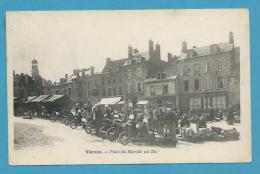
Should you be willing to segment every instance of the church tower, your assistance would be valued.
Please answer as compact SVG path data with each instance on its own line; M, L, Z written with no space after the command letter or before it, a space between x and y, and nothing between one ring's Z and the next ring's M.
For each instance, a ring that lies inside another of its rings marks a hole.
M36 59L34 58L32 61L32 65L31 74L33 79L37 79L40 75L39 74L38 63Z

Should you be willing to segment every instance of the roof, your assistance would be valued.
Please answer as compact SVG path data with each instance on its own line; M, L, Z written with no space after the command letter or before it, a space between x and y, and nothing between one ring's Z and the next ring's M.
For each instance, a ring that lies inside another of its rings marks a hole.
M53 102L65 96L63 95L53 95L48 98L46 98L42 101L45 102Z
M149 101L145 100L143 101L139 101L135 104L138 105L145 105L149 103Z
M121 99L121 97L113 97L109 98L102 98L99 103L100 104L106 104L104 105L109 104L117 104Z
M190 49L188 50L192 50L196 53L196 57L199 57L208 55L212 54L211 51L211 46L215 46L214 45L218 46L219 50L218 52L227 52L232 50L233 46L233 44L231 44L228 42L224 42L222 43L213 44L209 45L200 47ZM187 53L181 53L183 54L179 55L179 59L186 59L187 57Z
M23 103L29 103L30 102L38 96L28 96L26 101Z
M108 68L110 68L114 69L114 68L123 66L127 60L127 58L122 58L124 59L112 60L107 63L106 64L103 69L102 72L102 73L106 72Z
M147 59L149 59L149 52L148 51L144 51L144 52L133 53L133 57L143 57Z
M50 96L48 95L41 95L37 97L30 101L33 102L40 102L47 98L48 97Z
M157 81L170 80L174 80L178 77L176 76L169 76L167 77L162 79L154 78L145 79L144 83L145 82L150 82Z

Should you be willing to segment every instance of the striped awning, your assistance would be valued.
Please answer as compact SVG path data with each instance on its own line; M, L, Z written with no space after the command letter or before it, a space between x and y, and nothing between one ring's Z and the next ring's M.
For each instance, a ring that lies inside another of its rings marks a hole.
M30 102L38 96L28 96L26 100L26 101L23 102L25 103L29 103Z
M50 96L48 95L41 95L37 97L30 101L34 103L40 102L47 98L48 97Z
M53 95L49 97L42 101L45 102L53 102L65 96L63 95Z

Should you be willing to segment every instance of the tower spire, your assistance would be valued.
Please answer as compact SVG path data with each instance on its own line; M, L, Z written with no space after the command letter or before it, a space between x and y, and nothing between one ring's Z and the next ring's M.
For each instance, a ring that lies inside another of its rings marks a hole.
M35 79L39 77L40 75L39 76L38 62L35 57L32 61L32 65L31 74L32 78Z

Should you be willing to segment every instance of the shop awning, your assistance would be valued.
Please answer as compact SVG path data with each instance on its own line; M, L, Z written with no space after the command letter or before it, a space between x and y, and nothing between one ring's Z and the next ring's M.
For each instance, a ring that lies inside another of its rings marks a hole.
M48 97L50 96L48 95L41 95L37 97L30 101L34 103L34 102L37 103L35 102L40 102L47 98Z
M121 104L121 105L126 103L126 101L120 101L116 104Z
M53 95L48 98L46 98L42 101L45 102L53 102L65 96L63 95Z
M29 103L30 102L38 96L28 96L26 100L26 101L23 102L25 103Z
M135 104L140 105L145 105L149 103L150 102L145 100L143 101L139 101Z
M111 98L102 98L99 103L100 104L105 104L106 106L106 104L110 105L113 104L117 104L121 99L121 97L115 97Z

